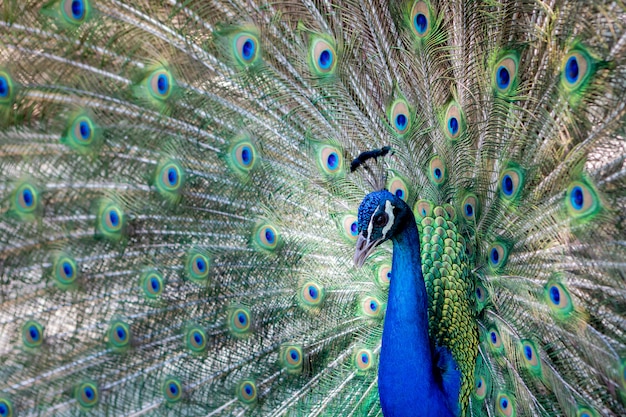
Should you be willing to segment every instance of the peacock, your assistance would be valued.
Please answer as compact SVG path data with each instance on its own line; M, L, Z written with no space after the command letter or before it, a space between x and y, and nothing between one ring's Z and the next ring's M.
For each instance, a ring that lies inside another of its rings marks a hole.
M371 0L334 2L323 0L3 0L0 11L0 417L45 416L547 416L590 417L626 415L626 8L623 1L525 0Z

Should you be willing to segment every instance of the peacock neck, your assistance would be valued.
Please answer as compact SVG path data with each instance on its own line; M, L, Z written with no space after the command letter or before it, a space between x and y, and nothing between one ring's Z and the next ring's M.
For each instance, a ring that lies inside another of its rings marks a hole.
M425 285L421 268L419 236L414 218L411 214L403 231L396 234L393 240L392 274L387 308L385 317L379 368L379 392L384 416L444 416L451 415L445 404L443 393L433 374L432 350L428 333L428 303Z

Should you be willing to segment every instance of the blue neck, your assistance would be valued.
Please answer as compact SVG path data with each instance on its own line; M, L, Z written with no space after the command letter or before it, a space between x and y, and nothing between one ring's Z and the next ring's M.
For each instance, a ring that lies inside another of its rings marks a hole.
M450 412L446 406L445 398L433 375L432 350L428 333L428 303L425 285L421 269L419 235L412 213L404 229L392 239L393 245L392 274L383 331L378 380L381 403L385 417L398 416L451 416Z

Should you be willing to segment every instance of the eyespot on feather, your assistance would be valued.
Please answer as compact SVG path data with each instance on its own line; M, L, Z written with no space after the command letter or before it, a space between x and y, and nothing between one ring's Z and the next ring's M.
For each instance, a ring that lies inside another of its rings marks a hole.
M249 32L242 32L234 36L233 41L234 55L239 63L245 66L250 66L259 61L260 55L260 45L258 37L254 34Z
M71 24L77 26L85 22L89 17L91 13L91 2L87 0L62 0L60 4L60 8L61 14L66 22Z
M434 203L428 200L418 200L414 207L414 214L417 220L421 220L426 217L433 217Z
M191 325L186 329L185 338L185 343L188 349L189 349L194 353L200 353L204 351L207 346L207 339L206 332L199 326L195 325Z
M462 135L465 130L465 121L463 113L459 105L455 102L452 102L448 105L443 122L443 130L446 135L450 140L455 141Z
M15 88L13 80L11 76L7 72L0 69L0 105L9 105L13 103L14 97Z
M393 194L397 197L406 202L409 197L408 188L404 179L398 176L393 176L389 181L387 188L388 188L389 192Z
M541 375L541 360L538 354L536 346L530 339L526 339L520 341L519 347L523 361L527 369L532 373L536 375Z
M79 274L79 270L75 259L65 253L59 253L54 257L52 270L55 283L59 288L64 290L72 287L78 278Z
M244 404L249 405L255 403L257 399L257 391L256 384L251 380L245 380L240 382L237 388L236 393L239 400Z
M468 194L463 200L461 204L461 212L466 221L474 222L476 219L478 211L478 198L472 194Z
M524 182L524 174L521 169L515 168L510 168L503 171L500 177L499 187L500 189L500 195L504 200L509 201L516 199L519 195L523 186Z
M598 417L598 413L593 409L588 407L580 406L579 406L576 412L576 417Z
M185 182L186 174L181 165L175 160L170 159L161 162L157 167L155 174L154 184L158 193L171 203L177 203L180 199Z
M411 121L409 107L407 102L403 99L398 99L393 102L388 111L388 117L392 127L397 134L401 136L407 133L411 126Z
M382 263L384 264L379 265L377 269L376 276L376 282L381 288L386 289L389 287L391 278L392 276L392 272L391 265L387 263Z
M201 284L205 284L208 280L210 269L210 260L207 254L199 248L192 248L187 252L186 269L187 277L194 282Z
M487 254L488 258L488 262L491 269L495 271L505 266L508 256L508 248L503 244L499 242L496 242L489 247Z
M310 45L309 59L311 68L313 73L318 76L327 76L335 72L337 61L337 55L336 48L327 40L320 37L314 37Z
M110 325L107 333L107 337L110 347L116 350L123 350L129 347L131 342L131 331L130 326L126 323L120 320L114 320Z
M595 70L595 61L590 55L585 48L579 45L569 51L563 58L561 66L561 84L567 93L572 93L583 90L588 83Z
M114 202L109 200L103 200L100 204L97 219L97 229L101 236L113 241L120 240L123 235L125 226L126 219L125 214L121 206Z
M363 373L371 369L373 366L374 361L373 354L369 349L361 348L354 351L353 362L357 372Z
M442 159L438 156L435 156L430 159L429 166L429 175L432 182L436 185L441 185L447 178L447 173L445 165Z
M568 187L565 201L568 214L573 218L577 220L589 220L594 218L601 210L601 206L598 195L594 188L585 182L583 181L573 181Z
M549 280L544 289L544 294L545 302L549 307L555 317L562 320L568 318L574 310L574 306L569 292L564 285L554 280Z
M27 182L23 182L18 185L13 194L13 200L12 202L13 210L22 221L33 221L41 211L40 200L40 192L34 185Z
M243 307L235 307L230 309L229 313L228 318L229 327L232 333L236 335L243 335L249 332L251 327L251 319L250 312L247 308Z
M33 349L40 347L43 343L44 337L44 330L43 326L36 321L32 320L28 320L22 327L22 339L24 346L28 348Z
M496 327L491 326L487 331L486 336L490 347L494 353L502 353L504 350L504 346L499 332Z
M150 93L155 99L163 101L170 97L174 83L173 77L170 72L163 68L156 70L149 75L146 80L146 84Z
M347 214L342 217L341 222L343 235L348 241L353 242L357 241L358 233L358 220L356 216L351 214Z
M13 404L12 403L7 397L0 397L0 417L15 417Z
M143 272L140 279L140 283L144 296L151 300L155 300L159 298L162 294L165 286L164 279L162 275L158 270L150 269Z
M505 417L513 417L516 415L515 408L515 404L512 397L505 393L500 392L497 397L495 407L498 415Z
M250 139L245 134L231 146L229 152L229 164L234 171L239 174L248 174L254 167L257 161L257 152L256 148Z
M410 16L411 24L410 26L413 33L418 39L424 39L430 34L432 25L432 15L429 8L428 4L423 1L416 1L412 7Z
M183 391L182 385L179 379L174 377L169 377L163 380L161 389L163 397L168 403L172 404L177 402L182 399Z
M320 307L324 299L325 294L324 287L315 282L311 281L307 281L301 286L299 291L298 296L300 303L303 307L307 308Z
M487 394L488 390L488 383L487 379L483 376L479 375L475 375L475 388L473 393L475 397L479 400L484 400Z
M292 345L288 344L281 347L280 356L280 361L284 369L289 373L294 374L301 373L303 368L304 358L304 354L301 346L297 345Z
M98 404L99 400L99 390L97 385L94 382L87 381L79 383L75 388L74 395L76 400L80 407L86 411L94 407Z
M381 303L378 298L371 296L367 296L360 300L360 310L363 315L370 318L380 318L382 315L383 307Z
M335 176L339 174L343 173L344 160L341 151L337 148L333 146L329 145L324 145L318 149L318 165L322 174L329 176Z
M274 226L268 223L261 223L256 229L253 236L253 241L257 247L266 251L271 252L277 249L279 243L280 237L278 232Z
M506 55L498 61L494 67L492 76L495 89L496 92L505 95L511 94L515 92L515 87L517 86L518 64L519 60L517 56L513 53Z

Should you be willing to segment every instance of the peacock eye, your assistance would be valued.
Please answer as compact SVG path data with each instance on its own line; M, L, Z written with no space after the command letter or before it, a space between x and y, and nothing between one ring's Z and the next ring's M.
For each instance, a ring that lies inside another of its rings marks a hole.
M385 213L383 213L376 216L375 215L374 222L374 226L377 227L382 227L386 225L388 221L388 215Z

